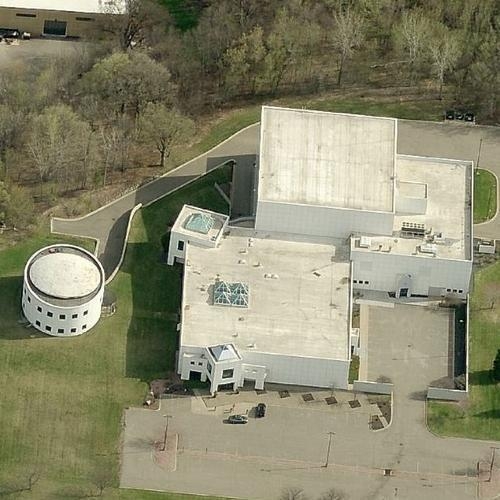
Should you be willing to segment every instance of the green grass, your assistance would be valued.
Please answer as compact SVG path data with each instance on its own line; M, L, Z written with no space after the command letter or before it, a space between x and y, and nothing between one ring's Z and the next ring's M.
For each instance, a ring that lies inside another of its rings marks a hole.
M490 219L495 215L497 208L497 186L496 177L491 172L482 169L478 169L474 177L474 223L484 222Z
M123 267L110 287L117 295L117 314L103 320L87 335L69 339L51 338L19 324L22 272L25 261L33 251L43 245L67 239L56 236L38 236L0 253L0 292L2 299L2 319L0 332L0 493L25 487L30 474L36 472L39 478L32 492L20 493L20 498L68 498L96 493L98 482L104 479L106 484L104 498L153 498L179 499L190 498L184 496L129 492L118 489L119 447L123 407L141 403L147 391L147 382L173 369L176 344L176 327L181 279L181 267L168 267L159 261L162 234L185 202L220 211L226 210L226 205L213 187L214 180L227 181L227 170L219 170L164 199L138 213L134 221Z
M480 270L475 276L473 293L471 299L470 338L469 352L470 360L469 376L470 386L470 396L467 404L463 405L434 402L428 403L428 422L430 429L441 435L471 437L471 438L500 440L500 386L491 378L491 371L493 360L500 346L500 337L498 333L500 325L500 315L499 304L494 302L500 295L500 262Z
M359 356L352 355L352 359L349 368L348 381L351 385L355 380L358 380L359 376L359 368L360 360Z

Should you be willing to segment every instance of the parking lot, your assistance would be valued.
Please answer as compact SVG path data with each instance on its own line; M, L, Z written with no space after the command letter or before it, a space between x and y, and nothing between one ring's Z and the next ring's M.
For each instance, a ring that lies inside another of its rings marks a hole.
M199 494L261 499L278 498L287 488L298 488L317 498L334 486L349 492L350 498L393 498L396 491L403 498L421 498L430 491L445 499L473 498L477 487L475 468L478 461L487 462L490 452L489 444L462 440L443 440L428 433L423 425L417 426L408 422L375 432L368 427L370 416L379 410L363 395L358 395L359 407L352 409L348 402L355 396L347 391L335 391L336 404L327 404L325 398L332 396L330 391L291 390L289 396L282 398L278 388L261 395L251 390L235 394L225 393L213 399L202 396L181 396L163 399L159 410L133 409L126 410L121 477L121 487L172 491ZM224 422L231 413L249 414L249 424L230 425ZM256 420L253 410L259 401L267 404L266 417ZM418 413L423 407L423 401L412 401L416 406L411 410ZM308 402L303 399L307 393L315 398ZM166 452L161 451L166 431ZM388 477L385 469L391 470Z
M5 68L13 64L32 64L37 61L42 60L47 60L56 56L74 53L79 53L84 50L85 44L84 42L65 40L41 39L35 39L31 40L20 40L9 46L4 42L0 43L0 68Z
M366 346L361 359L362 366L360 371L367 373L367 380L390 379L399 393L409 394L425 391L432 382L451 375L453 355L451 328L454 310L435 306L426 307L413 305L395 304L393 308L361 305L361 322L366 326L362 332L362 343Z

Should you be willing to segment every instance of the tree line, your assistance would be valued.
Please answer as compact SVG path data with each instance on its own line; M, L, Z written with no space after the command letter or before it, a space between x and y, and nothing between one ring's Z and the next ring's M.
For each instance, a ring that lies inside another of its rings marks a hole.
M312 94L331 89L425 87L435 97L475 111L481 120L493 123L499 118L500 82L500 3L490 0L189 0L189 22L179 22L179 1L127 0L127 14L117 17L114 3L107 3L110 15L103 18L98 37L78 45L74 52L47 60L5 68L0 75L0 222L24 226L33 220L33 200L49 205L69 193L92 190L118 181L129 169L153 161L164 171L172 146L194 139L196 131L196 116L250 101L285 95Z

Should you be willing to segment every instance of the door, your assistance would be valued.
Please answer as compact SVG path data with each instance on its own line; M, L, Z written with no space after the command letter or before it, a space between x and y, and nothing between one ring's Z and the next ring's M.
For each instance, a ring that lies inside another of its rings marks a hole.
M408 297L408 293L409 289L407 288L400 288L399 293L399 297Z
M67 21L48 20L44 20L44 28L43 33L44 35L59 36L66 36Z

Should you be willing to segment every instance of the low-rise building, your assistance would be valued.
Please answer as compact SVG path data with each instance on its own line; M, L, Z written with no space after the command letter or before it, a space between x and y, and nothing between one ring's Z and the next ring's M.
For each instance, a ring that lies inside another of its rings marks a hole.
M28 32L34 37L46 36L65 37L81 37L94 34L98 31L99 22L107 15L115 15L123 12L123 3L119 1L93 0L0 0L0 27L19 30L21 32Z
M210 213L210 218L219 222L213 234L196 239L187 225L193 213L202 212L194 207L184 207L172 229L168 262L184 261L184 270L178 370L184 380L195 374L210 381L212 393L229 383L235 389L250 379L258 390L266 382L324 387L347 388L349 365L361 342L359 329L351 328L353 294L383 293L396 299L431 297L467 298L472 270L472 162L410 156L397 154L397 119L267 107L262 110L260 154L258 164L258 186L248 187L257 190L255 222L252 228L233 227L221 214Z

